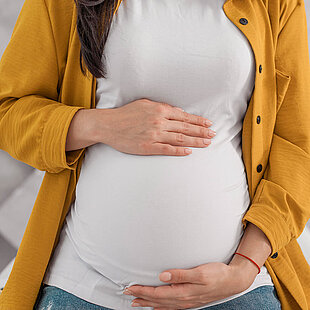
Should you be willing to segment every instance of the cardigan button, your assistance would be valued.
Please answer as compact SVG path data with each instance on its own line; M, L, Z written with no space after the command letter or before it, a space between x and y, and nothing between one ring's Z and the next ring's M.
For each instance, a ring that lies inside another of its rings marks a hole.
M261 172L262 170L262 165L260 163L257 167L257 172Z
M240 17L239 22L244 25L248 24L248 20L245 18L241 18Z
M259 65L259 73L263 72L262 71L262 65Z
M257 122L258 125L261 121L261 119L260 115L258 115L256 120Z
M276 252L270 257L274 259L277 258L278 254L278 252Z

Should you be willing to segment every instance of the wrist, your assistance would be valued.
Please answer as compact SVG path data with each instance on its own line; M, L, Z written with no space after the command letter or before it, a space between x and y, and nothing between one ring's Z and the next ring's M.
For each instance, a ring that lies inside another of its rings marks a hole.
M231 266L237 269L250 271L248 272L255 274L259 273L258 272L258 269L256 265L248 259L242 256L235 254L229 264Z
M68 130L66 140L66 144L65 148L66 152L72 151L87 147L95 143L97 143L94 132L95 125L94 116L94 110L90 109L82 108L77 111L71 121Z
M111 125L113 120L112 115L114 111L114 109L92 109L93 113L93 117L90 118L90 137L91 135L94 142L95 143L103 143L107 144L111 135Z
M256 265L248 259L236 254L235 254L232 259L228 265L231 267L232 273L235 278L239 279L240 283L242 283L243 290L248 288L253 282L258 273L258 269Z

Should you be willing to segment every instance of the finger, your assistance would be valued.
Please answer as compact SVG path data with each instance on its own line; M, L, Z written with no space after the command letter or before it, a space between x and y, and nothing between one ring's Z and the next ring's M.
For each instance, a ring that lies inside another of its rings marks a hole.
M204 284L205 277L204 276L204 272L208 266L205 264L194 268L186 269L170 269L163 272L159 275L159 279L164 282L171 283L189 283ZM166 278L165 275L168 275L170 272L170 279Z
M175 132L182 133L188 136L211 138L215 137L215 133L216 132L211 129L204 126L200 126L184 122L182 122L174 120L165 120L164 124L162 129L168 132Z
M184 112L184 109L177 107L175 108L179 110L183 112Z
M154 142L153 144L152 142L148 148L149 152L153 155L161 155L180 156L184 156L188 155L192 153L192 150L188 148L179 146L173 146L169 144ZM189 150L188 154L187 151L187 150Z
M211 121L208 119L198 115L196 115L181 111L178 109L169 105L167 105L171 108L168 108L164 111L166 111L166 118L168 119L172 119L180 121L194 124L202 126L208 127L212 125L212 121Z
M189 283L182 283L178 284L165 285L156 287L148 286L132 286L127 289L132 292L134 296L151 301L155 302L159 300L161 301L166 300L171 300L173 301L178 300L182 301L185 296L187 299L191 296L197 296L203 293L203 286Z
M169 144L173 146L196 147L203 148L209 146L211 143L211 138L205 137L206 138L188 136L182 133L169 132L165 131L161 133L161 134L158 138L159 142L165 143Z

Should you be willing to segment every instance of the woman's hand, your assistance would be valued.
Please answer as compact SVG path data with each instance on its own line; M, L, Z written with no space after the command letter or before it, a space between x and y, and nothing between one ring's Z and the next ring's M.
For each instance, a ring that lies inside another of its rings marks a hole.
M208 119L195 115L189 114L177 108L165 103L152 101L147 99L140 99L115 109L110 109L108 117L104 117L96 123L99 125L98 132L105 132L103 143L107 144L119 151L130 154L147 155L175 155L179 156L188 155L185 151L186 147L205 147L209 145L213 136L209 135L213 131L207 127L212 126ZM206 143L203 142L206 137Z
M257 268L253 263L242 257L234 259L232 264L228 264L217 262L207 263L191 269L171 269L164 271L172 274L171 280L166 281L160 277L160 280L172 284L157 287L134 285L128 288L136 298L133 302L139 303L141 307L154 307L154 310L175 309L185 309L203 306L210 302L222 299L244 291L253 283L257 273Z

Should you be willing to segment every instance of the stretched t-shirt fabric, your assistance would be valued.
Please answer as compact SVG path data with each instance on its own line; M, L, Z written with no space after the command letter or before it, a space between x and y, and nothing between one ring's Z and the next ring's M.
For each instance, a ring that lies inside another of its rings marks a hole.
M103 143L98 143L87 148L76 190L76 197L67 215L57 247L51 259L43 282L63 289L90 302L113 309L132 309L131 302L135 297L122 294L124 289L133 285L161 286L168 284L159 280L159 274L169 268L186 269L211 262L230 262L243 234L242 219L250 204L246 173L242 157L242 129L243 119L255 84L255 58L250 45L243 33L228 19L222 8L225 0L192 0L123 0L113 19L103 56L106 61L107 79L97 79L96 109L118 108L135 100L145 98L183 108L186 112L209 118L214 124L210 127L217 132L210 145L204 148L192 148L192 154L184 156L150 155L143 156L121 152ZM264 265L252 285L244 292L191 309L199 309L224 302L237 297L259 286L274 284Z

